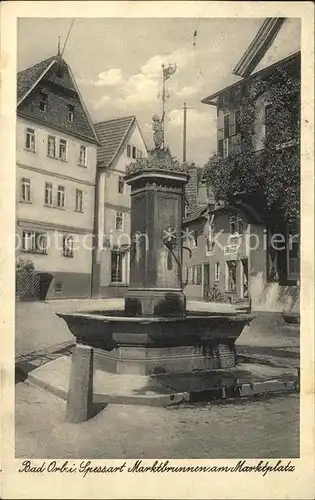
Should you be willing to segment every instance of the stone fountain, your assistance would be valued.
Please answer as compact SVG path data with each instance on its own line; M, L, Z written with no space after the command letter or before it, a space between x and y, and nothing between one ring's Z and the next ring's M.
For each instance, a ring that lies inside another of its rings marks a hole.
M93 395L93 360L99 369L115 374L144 375L155 378L168 374L178 375L218 371L235 367L236 359L235 342L250 319L248 315L234 314L193 313L186 310L186 301L182 286L182 271L181 267L183 247L181 226L184 200L184 187L188 180L187 167L172 157L168 148L156 147L147 158L139 158L128 166L125 180L131 187L131 233L133 237L130 249L130 286L126 296L124 311L93 311L85 313L59 314L66 322L70 330L77 339L72 358L67 410L67 420L74 422L83 421L90 417Z

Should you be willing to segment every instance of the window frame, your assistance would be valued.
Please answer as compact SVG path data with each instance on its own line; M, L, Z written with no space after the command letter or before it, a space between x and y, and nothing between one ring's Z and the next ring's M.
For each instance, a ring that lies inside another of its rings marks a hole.
M124 274L125 268L125 261L124 263L125 256L125 252L124 252L120 250L111 250L110 270L110 274L111 284L120 284L120 285L125 283L125 278ZM117 262L115 267L113 267L113 258L115 254L117 260L118 258L119 260L119 269L117 272ZM120 279L116 279L119 278L120 276Z
M76 212L83 213L83 190L76 188L75 209ZM79 203L78 204L78 199L81 202ZM78 196L79 194L80 192L80 196Z
M40 102L39 107L41 112L46 112L47 110L48 98L48 94L42 91L40 93ZM44 99L41 98L44 96ZM43 108L42 106L43 104Z
M53 135L49 134L48 133L47 144L47 156L50 158L56 158L57 156L57 137ZM49 148L50 143L50 139L53 139L54 141L54 153L52 156L50 153L50 146Z
M21 180L21 184L20 201L26 203L31 203L31 180L28 178L24 178L24 176ZM24 197L24 193L26 193L29 195L26 197ZM26 185L27 187L24 192L24 188Z
M127 144L126 153L127 157L130 158L131 158L131 145L129 144Z
M87 146L80 144L79 151L79 158L78 162L79 166L86 167L87 167ZM81 152L83 149L84 147L84 162L81 161Z
M215 261L214 264L214 281L216 282L220 282L221 274L220 261Z
M230 143L229 138L224 138L223 141L223 159L224 159L228 158L229 154L229 149Z
M32 127L27 127L25 133L25 150L30 151L28 152L36 153L36 133L35 129L31 128ZM27 146L28 137L32 137L33 139L33 147L31 147L32 142L30 139L30 147Z
M119 174L117 182L117 186L118 194L125 194L125 187L124 176L120 175Z
M118 231L123 231L124 229L124 213L122 212L116 212L115 219L115 229ZM117 221L120 220L121 220L121 228L117 227ZM120 218L119 216L120 214Z
M58 145L58 158L60 161L67 162L68 158L68 141L67 139L59 138ZM65 158L62 157L60 153L61 151L61 143L64 143L65 147Z
M63 243L62 256L69 258L73 258L74 256L74 251L73 246L74 240L73 235L69 234L64 234L63 237ZM69 246L69 242L71 242L70 244Z
M235 131L235 135L240 135L241 133L241 109L239 108L234 110L234 117Z
M26 253L32 253L44 255L47 255L47 233L42 231L37 231L24 229L22 232L22 251ZM45 241L45 245L39 245L38 241L43 237ZM25 244L26 240L32 244L30 246ZM28 238L24 237L28 234Z
M53 183L51 182L45 182L44 201L44 205L47 206L52 207L53 205ZM50 201L48 198L47 193L51 194L50 195Z
M67 121L71 123L75 122L74 121L74 110L75 108L73 104L67 104Z
M223 118L223 137L224 139L228 139L230 136L230 114L228 113L229 114L225 114Z
M65 186L59 185L57 187L56 204L56 208L61 209L65 209L65 200L66 190ZM59 194L62 193L63 193L63 204L59 204Z

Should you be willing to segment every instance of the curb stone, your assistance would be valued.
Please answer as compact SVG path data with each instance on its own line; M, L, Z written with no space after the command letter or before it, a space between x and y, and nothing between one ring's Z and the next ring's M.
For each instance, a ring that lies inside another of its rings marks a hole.
M172 407L184 403L210 402L211 401L247 398L253 396L271 394L281 394L299 392L299 379L295 380L282 381L278 380L256 381L237 384L233 387L224 387L198 391L182 392L167 395L163 394L157 394L153 396L130 395L119 395L93 394L93 403L114 404ZM67 391L42 381L35 376L29 374L25 382L30 385L46 391L62 400L67 401Z

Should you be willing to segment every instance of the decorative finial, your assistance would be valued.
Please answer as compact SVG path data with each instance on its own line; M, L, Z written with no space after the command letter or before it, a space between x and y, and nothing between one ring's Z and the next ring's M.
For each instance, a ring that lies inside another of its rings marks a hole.
M61 57L60 44L60 36L58 36L58 47L57 56L60 57Z

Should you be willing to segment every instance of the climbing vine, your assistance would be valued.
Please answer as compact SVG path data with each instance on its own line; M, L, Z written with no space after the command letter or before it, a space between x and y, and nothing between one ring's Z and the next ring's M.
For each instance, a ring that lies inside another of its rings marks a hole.
M299 71L278 67L268 78L256 78L250 83L243 84L239 103L240 109L240 133L241 141L238 149L233 151L228 157L223 158L218 154L211 157L205 166L204 178L211 187L217 200L229 202L234 201L236 197L247 198L249 196L261 205L255 207L261 212L268 213L279 213L284 220L296 219L299 213L300 193L300 157L299 134L300 84ZM265 123L267 127L265 137L262 142L262 148L258 151L254 148L255 128L257 121L257 98L262 98L265 106Z

